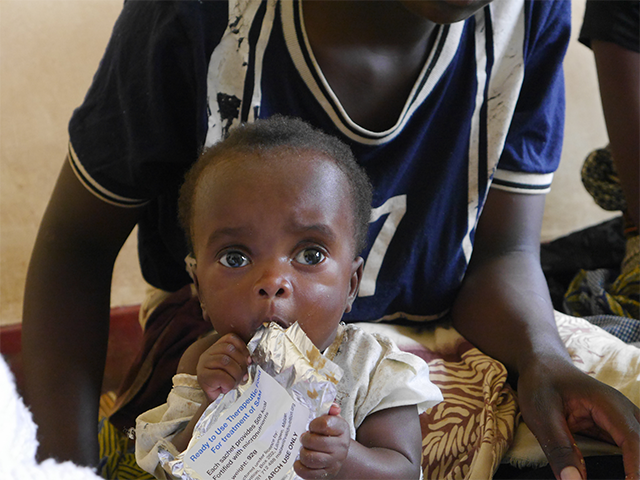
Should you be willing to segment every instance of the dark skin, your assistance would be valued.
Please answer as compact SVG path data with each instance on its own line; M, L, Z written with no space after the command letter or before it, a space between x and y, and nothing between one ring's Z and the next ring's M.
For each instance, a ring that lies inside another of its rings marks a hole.
M357 124L374 131L382 131L394 126L429 53L436 25L414 15L398 2L333 2L328 6L322 0L304 3L305 26L313 52L327 80L350 116ZM359 15L365 15L354 25L350 20Z
M627 478L639 478L640 452L638 443L640 411L622 394L582 373L573 364L556 330L551 303L539 259L539 234L543 211L544 196L515 195L492 189L478 226L473 256L460 293L453 307L453 325L469 340L489 355L502 361L516 380L520 408L525 421L538 440L557 478L587 478L581 454L575 445L572 433L580 433L617 444L622 450Z
M436 23L450 23L466 19L490 0L414 1L382 2L378 1L313 1L304 3L303 11L306 30L314 54L328 82L352 120L361 126L374 131L384 131L395 124L424 65L435 39Z
M78 181L69 164L65 162L41 224L32 255L26 283L22 330L22 342L25 378L25 396L38 426L39 454L40 459L53 457L86 465L96 465L98 459L97 416L108 337L111 274L117 254L137 221L139 211L119 208L103 202L93 195Z
M612 438L622 449L628 478L640 478L638 446L640 412L625 398L574 369L557 334L538 259L540 223L544 199L491 190L481 217L470 267L453 312L455 325L464 336L489 354L504 362L518 380L519 398L524 418L541 443L556 475L574 472L586 478L580 455L573 446L570 431L581 431ZM97 463L96 417L107 334L110 279L114 258L137 219L137 212L113 207L91 196L65 165L44 218L31 261L26 292L23 326L27 398L39 426L40 455L74 460L84 465ZM431 25L418 15L409 24L395 3L380 2L388 11L376 10L389 29L377 29L373 48L350 49L353 63L367 67L350 70L349 56L338 59L337 41L329 45L327 37L339 15L323 14L322 9L346 9L341 13L367 15L366 9L358 13L349 3L316 1L305 3L305 20L311 44L323 70L331 71L332 62L341 65L326 77L353 120L368 128L385 128L394 124L427 53L419 54L418 44L428 49ZM392 64L378 61L396 46L394 35L400 32L408 53L403 69L394 69ZM366 23L350 22L351 35L362 38L362 46L372 37ZM459 21L460 11L451 1L456 18L445 9L429 21ZM409 6L413 11L439 2L415 2ZM68 337L70 331L84 339L81 345ZM405 98L398 98L398 89L404 84ZM381 72L372 84L371 69ZM348 97L358 94L359 101L350 102ZM414 32L413 39L405 37L404 32ZM414 33L423 27L422 36Z
M594 40L591 45L596 61L601 99L613 158L620 182L626 198L629 217L637 228L640 224L640 91L638 87L640 83L640 54L610 42Z

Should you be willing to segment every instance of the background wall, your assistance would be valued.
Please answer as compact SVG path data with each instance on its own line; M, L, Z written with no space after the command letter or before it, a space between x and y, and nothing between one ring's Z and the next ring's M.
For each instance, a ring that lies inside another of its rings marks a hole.
M68 120L74 108L81 102L99 62L123 0L0 0L0 325L20 322L23 289L29 258L39 223L66 153ZM605 145L607 140L597 88L597 81L591 52L575 40L583 16L584 0L574 0L574 34L566 60L567 106L566 142L561 166L556 175L552 192L548 195L542 240L548 240L611 217L596 205L582 187L579 176L582 161L590 150ZM145 290L135 255L135 231L117 260L112 293L112 305L138 304Z
M74 109L81 103L104 51L114 23L122 7L122 0L0 0L0 324L12 324L21 321L22 297L27 268L37 229L67 151L67 123ZM138 267L134 235L131 236L117 261L112 292L112 305L138 304L145 290Z

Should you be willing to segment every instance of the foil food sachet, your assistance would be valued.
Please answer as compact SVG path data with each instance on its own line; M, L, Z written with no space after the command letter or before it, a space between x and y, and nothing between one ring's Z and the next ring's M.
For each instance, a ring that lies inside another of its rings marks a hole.
M260 327L248 345L253 362L248 368L248 380L227 393L219 396L205 411L195 427L192 438L187 449L176 457L166 450L158 451L164 469L176 478L185 480L288 479L299 478L292 469L300 448L300 435L306 431L311 420L328 413L336 394L336 386L342 376L341 368L323 356L296 322L286 330L274 323Z

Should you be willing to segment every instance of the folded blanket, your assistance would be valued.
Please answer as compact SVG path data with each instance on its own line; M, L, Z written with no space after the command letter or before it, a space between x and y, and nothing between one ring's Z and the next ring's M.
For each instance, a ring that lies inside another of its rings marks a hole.
M423 465L425 478L450 479L491 478L502 461L518 467L540 467L548 463L539 444L526 425L521 421L514 392L506 382L507 372L501 363L483 354L462 337L452 326L444 325L419 331L414 328L383 324L359 324L365 331L382 333L393 339L401 349L419 355L429 363L431 379L442 391L445 400L420 416L423 436ZM586 373L622 392L636 405L640 405L640 349L626 343L585 320L556 312L555 317L559 332L576 366ZM585 456L620 454L619 448L607 443L576 435L576 442Z
M617 389L633 402L636 406L640 406L640 348L630 345L583 319L556 312L556 321L560 335L566 346L575 365L584 372L608 385ZM520 423L513 444L505 457L505 461L520 468L527 466L542 466L548 463L538 442L525 424ZM620 454L619 448L604 442L576 435L575 440L584 456Z
M366 331L383 333L396 342L399 348L422 357L429 365L431 381L442 390L444 401L420 415L423 440L423 457L422 462L425 479L491 479L513 439L518 412L515 394L507 383L507 370L501 363L483 354L463 337L452 327L444 324L420 331L415 328L384 324L358 324Z

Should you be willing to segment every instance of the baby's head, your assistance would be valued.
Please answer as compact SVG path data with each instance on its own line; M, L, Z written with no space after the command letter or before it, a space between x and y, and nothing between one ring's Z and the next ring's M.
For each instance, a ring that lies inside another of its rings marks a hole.
M186 176L180 195L180 219L196 261L193 274L205 316L220 334L235 332L247 342L262 323L274 321L286 328L296 320L318 348L324 349L333 341L337 327L344 313L349 311L356 295L362 273L363 260L358 255L366 242L371 200L371 187L365 172L355 161L349 148L340 141L313 128L300 120L282 117L272 117L234 130L228 138L204 152Z

